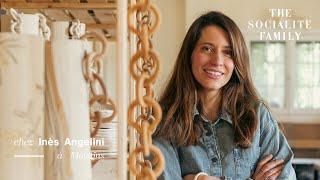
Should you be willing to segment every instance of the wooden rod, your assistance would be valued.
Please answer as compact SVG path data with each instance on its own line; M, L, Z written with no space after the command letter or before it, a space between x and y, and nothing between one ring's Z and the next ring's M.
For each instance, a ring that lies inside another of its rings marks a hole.
M127 115L129 103L128 100L128 80L129 82L128 74L129 70L128 57L128 42L127 35L128 31L127 16L128 0L117 0L118 9L117 16L117 30L116 35L117 43L116 80L117 101L118 115L118 159L117 163L118 167L117 170L118 176L118 180L127 180L128 166L127 167L128 148L127 127L128 129L127 120Z
M112 29L116 28L116 24L96 24L88 23L90 24L86 24L87 28L98 29Z
M49 2L1 2L1 8L5 8L24 9L108 9L115 10L117 9L117 5L114 3L96 3L92 2L88 3L62 2L63 3Z

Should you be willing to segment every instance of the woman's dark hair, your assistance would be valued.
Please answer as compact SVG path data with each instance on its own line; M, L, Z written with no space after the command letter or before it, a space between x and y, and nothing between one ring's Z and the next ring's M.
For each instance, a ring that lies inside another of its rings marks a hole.
M199 99L197 100L195 92L201 87L194 77L191 68L191 56L196 44L200 37L203 29L208 26L216 26L221 28L227 33L232 51L232 58L234 62L235 68L229 82L221 88L221 110L225 111L230 114L233 122L234 132L234 140L237 146L245 148L250 146L257 127L256 105L259 100L258 96L252 82L250 72L249 57L245 42L242 33L233 20L220 12L212 11L201 16L193 22L186 35L176 61L173 72L161 96L159 101L163 111L163 118L155 132L155 136L164 138L179 145L192 145L197 144L203 130L202 124L194 120L194 105L201 103Z

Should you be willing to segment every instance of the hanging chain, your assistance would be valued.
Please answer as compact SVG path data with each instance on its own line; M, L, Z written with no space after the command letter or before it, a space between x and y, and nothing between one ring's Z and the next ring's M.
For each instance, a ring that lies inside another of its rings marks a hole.
M136 94L136 98L130 105L128 111L128 124L134 128L137 132L139 137L137 147L130 153L128 161L131 172L136 175L138 180L143 179L154 180L161 175L164 167L164 159L160 150L152 144L152 135L154 132L162 117L161 107L154 98L153 86L158 75L160 66L159 59L153 48L152 43L150 38L159 25L160 21L159 11L151 4L150 5L149 0L144 0L130 6L128 10L128 24L130 31L134 33L138 38L137 47L137 52L131 57L130 70L131 75L136 82L135 92ZM136 14L137 27L133 27L132 19ZM155 22L151 25L151 14L155 16ZM134 119L134 112L139 112L136 119ZM152 156L153 161L150 160Z
M84 39L90 37L94 37L98 39L102 44L102 51L99 53L93 51L88 53L87 51L82 62L82 68L84 77L89 87L89 98L90 118L91 122L95 122L96 126L91 133L91 137L95 137L97 134L100 127L102 123L106 123L112 121L116 114L116 108L114 102L108 96L106 85L104 84L102 76L102 64L103 58L106 53L106 49L107 41L103 34L99 33L96 31L88 31L80 38ZM112 114L108 116L105 114L104 109L112 110ZM97 161L97 159L92 161L93 166Z

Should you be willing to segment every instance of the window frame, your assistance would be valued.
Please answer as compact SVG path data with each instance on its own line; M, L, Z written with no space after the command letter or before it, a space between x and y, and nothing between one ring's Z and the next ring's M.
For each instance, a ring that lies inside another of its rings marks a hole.
M302 31L302 35L303 39L298 41L293 40L279 41L274 42L284 42L285 44L285 79L284 108L271 108L273 114L279 122L302 123L315 123L320 124L320 109L295 109L293 104L294 100L295 78L295 72L297 72L297 61L296 50L295 52L297 42L302 42L315 41L320 42L320 29L318 30L306 31ZM250 68L252 71L253 67L251 61L251 42L272 42L274 41L267 41L259 39L259 32L244 32L243 34L249 52L250 64Z

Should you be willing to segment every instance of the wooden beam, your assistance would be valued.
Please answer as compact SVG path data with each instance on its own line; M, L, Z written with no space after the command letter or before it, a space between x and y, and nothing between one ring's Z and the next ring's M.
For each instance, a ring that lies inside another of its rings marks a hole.
M48 10L43 10L43 13L47 16L56 21L70 21L71 19L70 17L63 12L63 10L59 10L47 9Z
M108 0L86 0L89 2L108 2Z
M108 24L113 23L115 24L117 22L116 18L116 14L117 12L116 11L104 10L94 10L95 15L99 20L102 24Z
M24 9L109 9L116 10L117 7L115 3L95 3L93 2L89 3L85 3L65 2L60 3L52 2L1 2L1 8L6 7L4 8Z
M80 3L80 0L59 0L59 2L65 3L66 2L79 3Z
M25 2L27 0L0 0L0 2L6 2L4 1L9 2L11 1L12 2Z
M97 29L112 29L116 28L116 24L94 24L88 23L90 24L86 24L86 25L88 28Z
M40 3L47 2L53 2L53 0L33 0L31 1L37 3L42 2ZM16 0L11 1L14 2ZM27 0L26 0L27 2L29 1ZM30 0L29 2L31 2Z
M81 23L95 23L95 21L92 16L91 17L87 10L69 10L69 12L75 19L79 19Z

